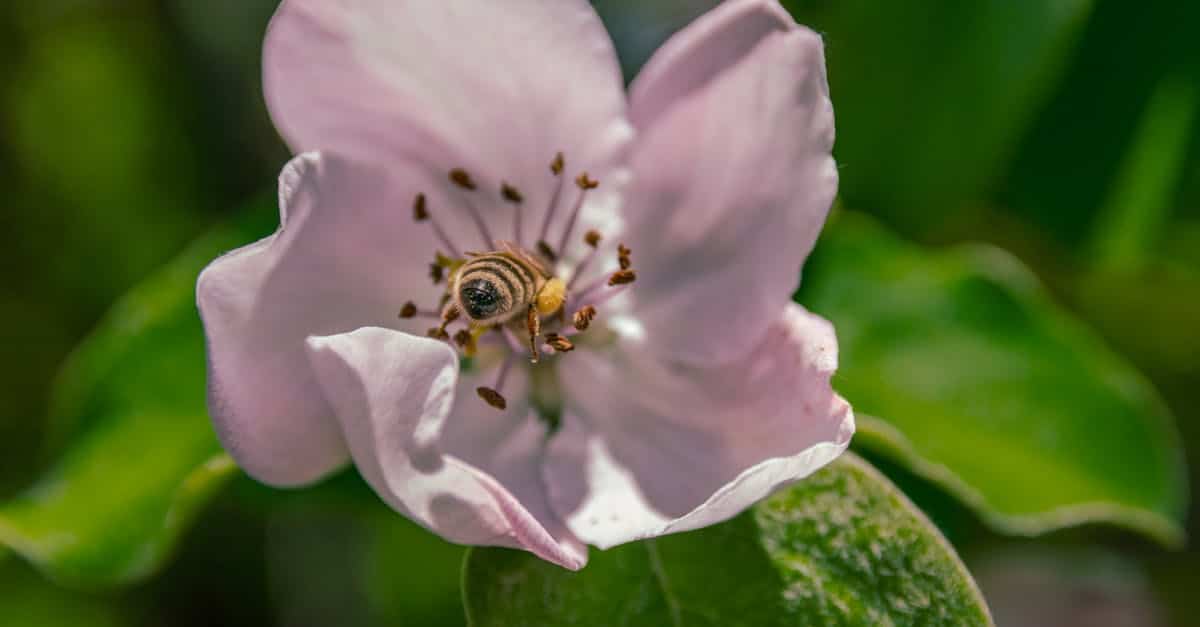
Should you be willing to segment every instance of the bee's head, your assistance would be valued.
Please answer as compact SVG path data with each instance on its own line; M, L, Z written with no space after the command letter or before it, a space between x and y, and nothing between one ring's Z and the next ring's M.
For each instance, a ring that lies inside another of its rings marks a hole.
M484 278L476 278L465 282L459 287L458 298L467 316L475 321L486 320L494 317L501 312L503 305L503 300L499 291L492 281Z

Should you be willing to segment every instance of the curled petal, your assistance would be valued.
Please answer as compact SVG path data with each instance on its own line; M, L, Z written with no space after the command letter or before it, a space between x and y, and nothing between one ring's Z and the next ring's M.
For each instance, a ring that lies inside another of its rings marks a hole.
M824 72L823 44L817 34L796 25L776 1L740 0L723 4L676 35L651 60L632 88L631 115L640 132L632 157L634 180L628 195L627 219L638 283L631 295L648 337L664 356L696 363L727 363L743 354L786 305L798 282L800 270L818 235L837 189L837 173L832 157L833 119Z
M603 548L642 538L699 528L730 518L779 487L809 475L838 456L847 447L854 430L852 409L830 388L830 378L836 367L836 343L830 323L791 304L748 355L729 365L704 367L664 364L633 350L616 357L584 352L562 363L569 401L561 430L552 438L544 474L553 507L580 539Z
M371 326L340 335L309 338L307 351L321 389L335 412L357 467L373 488L390 506L450 541L475 545L519 547L567 568L578 569L586 562L586 549L548 509L538 474L545 432L522 401L501 413L475 399L460 398L456 407L455 392L459 388L458 357L444 342ZM525 383L514 380L514 390L520 390Z
M421 259L431 256L433 245L429 232L413 227L399 202L404 196L392 184L402 179L399 166L387 174L328 155L307 152L288 163L280 177L280 229L272 236L224 255L210 264L197 279L197 300L207 339L209 410L222 443L244 469L255 478L273 485L298 485L315 480L346 462L345 446L329 406L316 387L303 349L308 335L336 333L371 324L401 327L396 315L406 299L436 301L436 290L425 276Z
M460 178L459 205L471 197L495 239L514 239L531 245L551 197L555 179L548 168L557 152L565 152L568 188L561 199L564 206L573 200L570 180L584 169L613 191L632 130L626 119L621 75L612 43L587 0L449 0L415 1L369 0L285 0L274 15L264 46L264 87L267 103L277 127L295 150L330 150L376 162L415 157L440 169L443 180L454 167L470 176ZM523 198L525 216L517 238L508 199Z

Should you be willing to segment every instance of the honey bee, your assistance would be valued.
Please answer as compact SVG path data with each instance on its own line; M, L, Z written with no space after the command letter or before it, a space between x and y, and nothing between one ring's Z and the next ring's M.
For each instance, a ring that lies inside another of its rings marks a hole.
M541 317L553 314L562 308L566 299L566 285L561 279L553 275L537 257L515 245L502 242L502 250L468 254L468 259L455 270L449 284L449 300L442 315L443 321L453 320L460 314L466 316L474 327L489 327L512 323L519 326L523 315L533 361L537 361L536 339L540 331Z

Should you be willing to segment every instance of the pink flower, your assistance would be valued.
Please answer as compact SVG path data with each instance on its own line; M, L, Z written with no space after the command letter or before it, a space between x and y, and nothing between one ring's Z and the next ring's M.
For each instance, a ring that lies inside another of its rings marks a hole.
M251 476L276 486L312 483L351 460L388 505L452 542L522 548L571 569L585 565L588 543L602 547L704 526L730 518L778 487L809 475L845 450L855 427L850 407L829 387L838 349L831 324L791 303L790 296L835 195L834 130L820 37L800 26L773 0L729 0L673 37L646 65L626 96L612 44L587 0L284 0L264 44L265 93L274 121L298 154L280 176L281 227L273 236L220 257L201 274L196 291L208 341L210 411L224 446Z

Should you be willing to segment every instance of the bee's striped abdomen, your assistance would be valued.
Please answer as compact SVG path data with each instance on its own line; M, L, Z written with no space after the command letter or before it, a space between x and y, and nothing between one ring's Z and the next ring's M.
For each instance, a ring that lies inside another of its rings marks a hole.
M545 278L527 263L509 254L498 252L479 255L466 262L457 273L455 296L464 312L474 321L487 324L503 322L524 311L535 296Z

